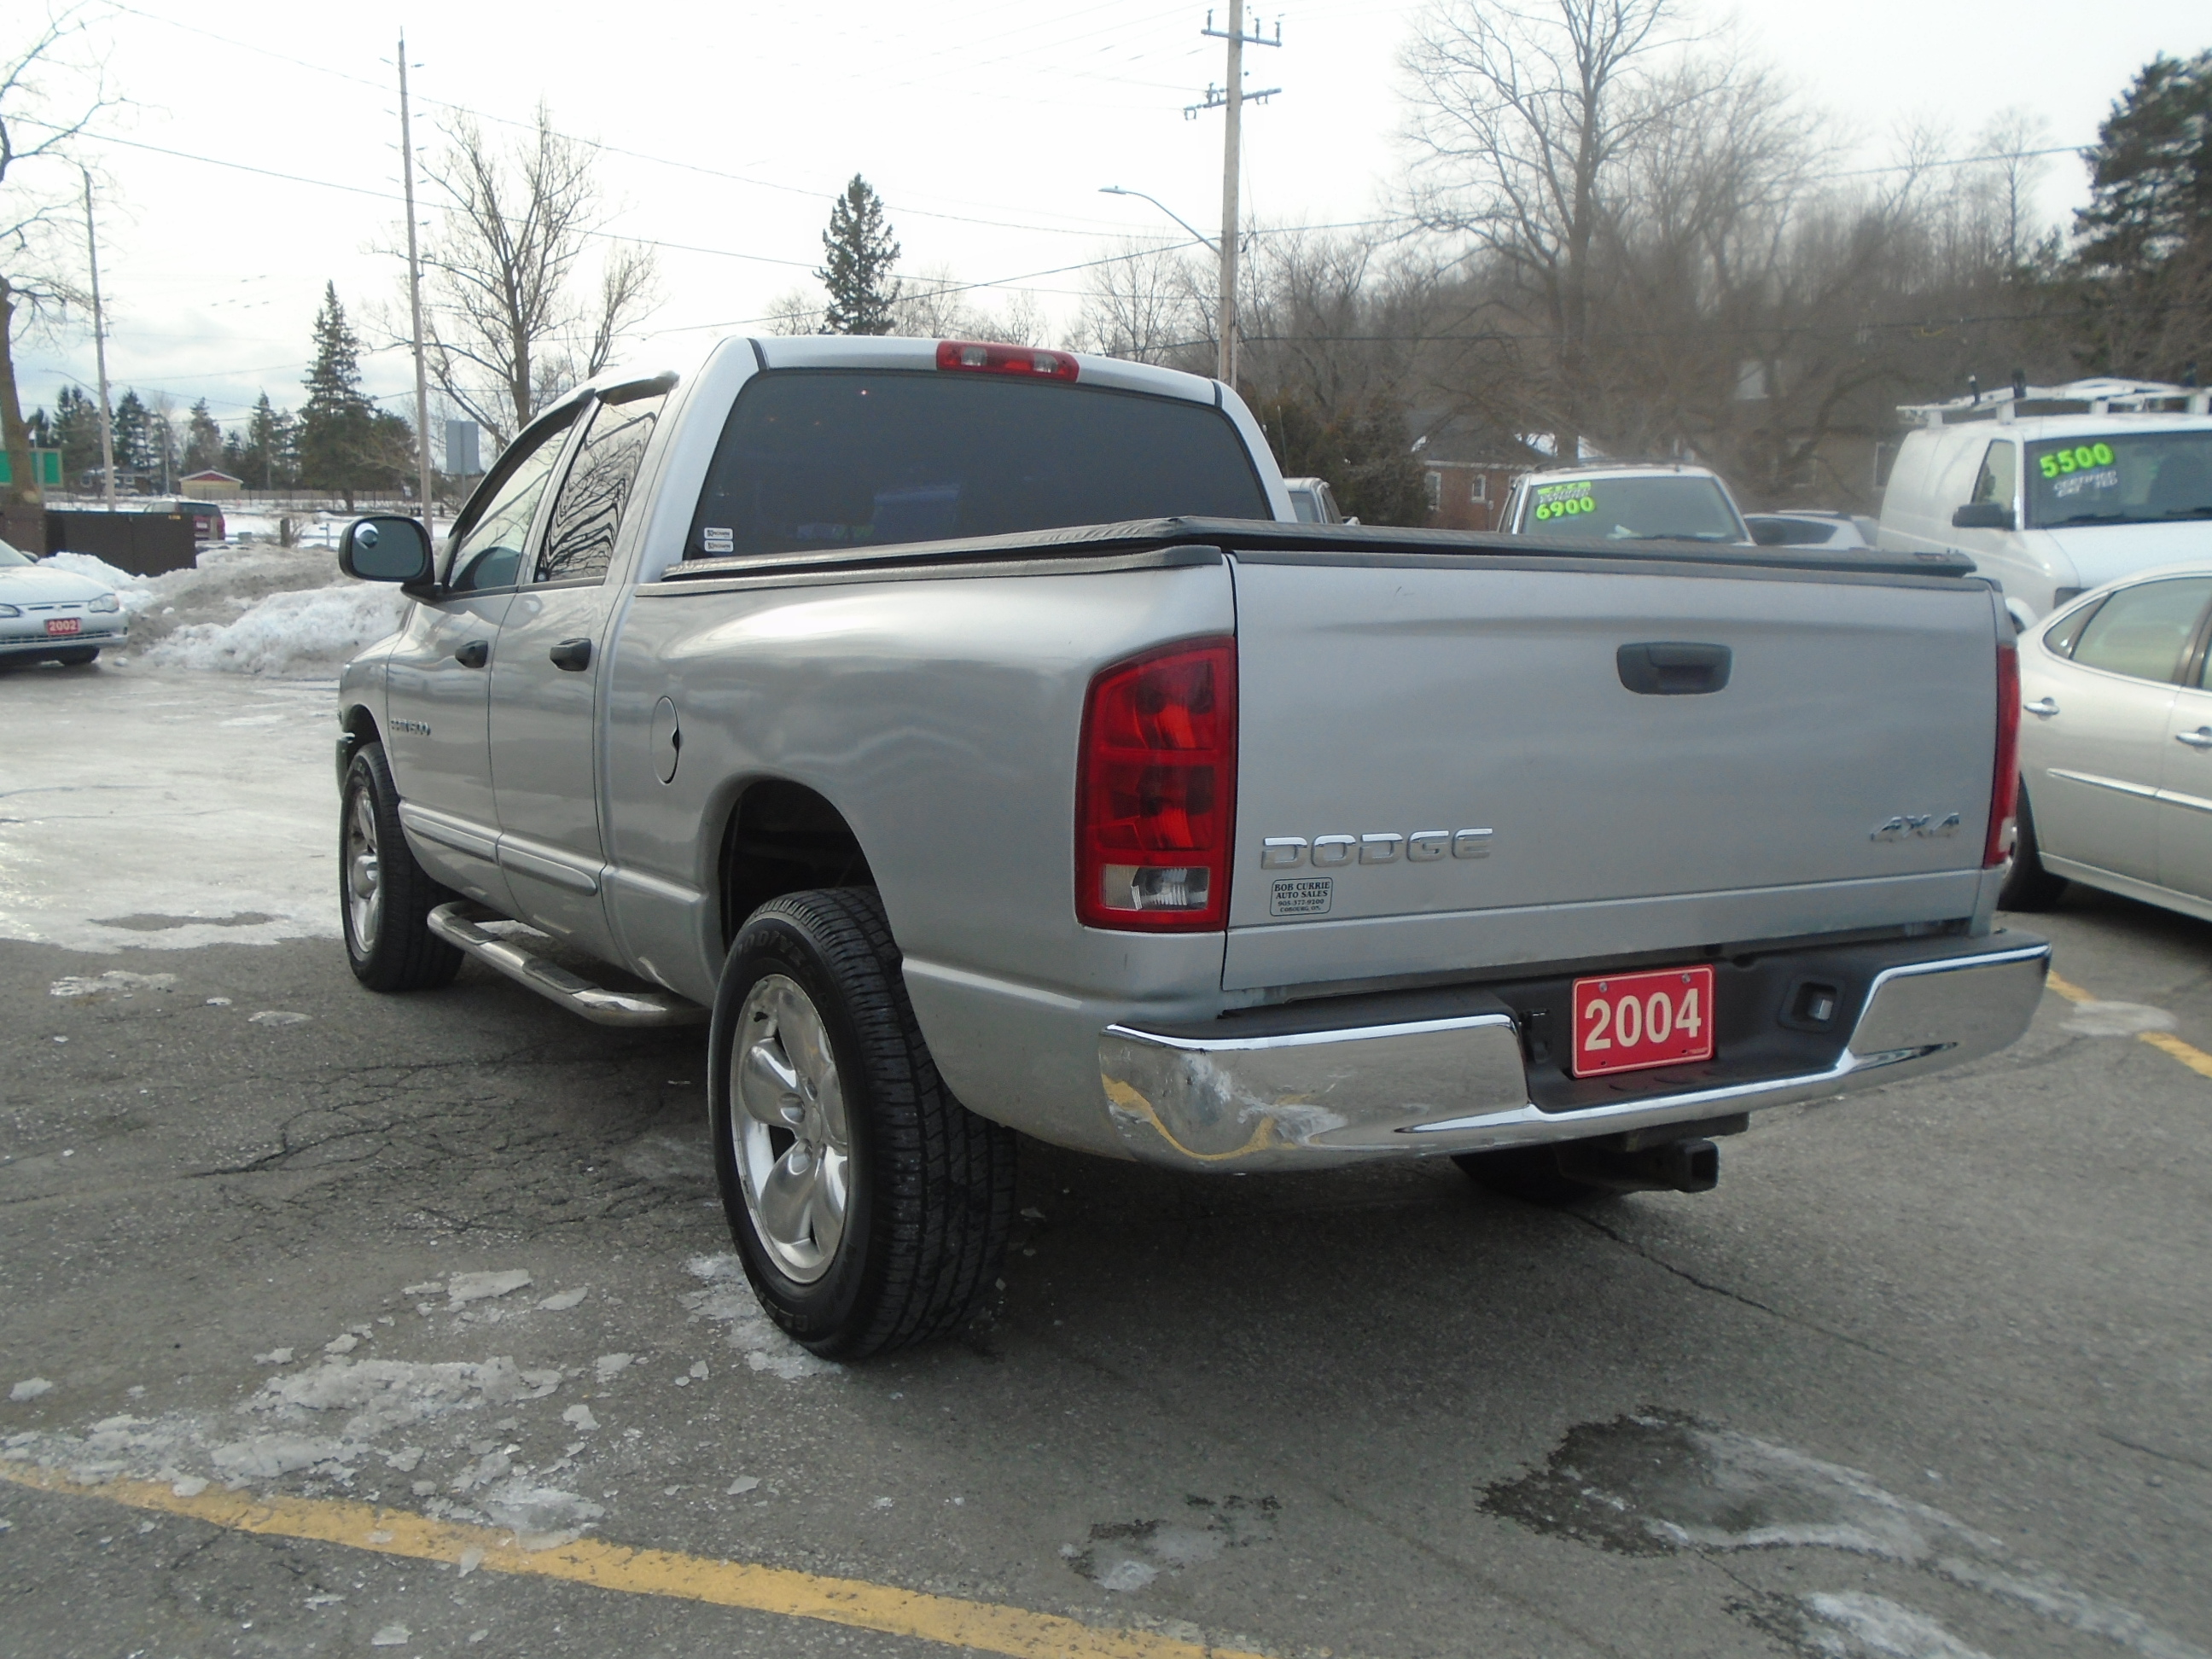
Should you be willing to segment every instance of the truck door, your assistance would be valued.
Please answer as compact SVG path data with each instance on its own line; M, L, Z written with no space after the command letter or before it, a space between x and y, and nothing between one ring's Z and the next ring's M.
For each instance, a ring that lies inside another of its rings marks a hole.
M2212 578L2181 578L2145 582L2114 593L2084 625L2069 664L2056 666L2049 679L2051 708L2033 710L2039 724L2039 773L2030 782L2038 836L2045 852L2146 883L2159 881L2160 793L2167 751L2182 748L2168 732L2179 690L2174 682L2212 592Z
M385 739L411 840L426 865L447 885L498 908L507 908L506 889L494 859L497 825L489 747L489 692L500 629L515 591L530 535L575 412L571 407L527 430L508 450L466 507L451 538L441 597L418 603L387 661L387 719Z
M489 681L490 773L495 783L500 862L519 917L593 954L607 954L611 942L599 890L605 855L599 809L598 769L599 692L610 623L622 589L608 579L621 517L666 392L664 381L610 392L594 404L532 562L507 611Z

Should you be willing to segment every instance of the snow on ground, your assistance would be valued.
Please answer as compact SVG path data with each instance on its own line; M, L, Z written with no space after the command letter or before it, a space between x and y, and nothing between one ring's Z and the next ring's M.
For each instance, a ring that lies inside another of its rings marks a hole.
M335 688L331 684L157 670L104 659L94 668L19 670L0 675L0 936L105 952L127 947L188 948L223 942L260 944L337 934Z

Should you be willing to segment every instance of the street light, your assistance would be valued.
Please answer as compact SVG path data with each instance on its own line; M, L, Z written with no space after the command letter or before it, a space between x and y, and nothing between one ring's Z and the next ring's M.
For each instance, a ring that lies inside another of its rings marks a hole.
M1149 202L1188 231L1204 245L1218 252L1217 241L1197 229L1155 198L1145 192L1129 190L1120 186L1100 187L1099 193L1136 198Z

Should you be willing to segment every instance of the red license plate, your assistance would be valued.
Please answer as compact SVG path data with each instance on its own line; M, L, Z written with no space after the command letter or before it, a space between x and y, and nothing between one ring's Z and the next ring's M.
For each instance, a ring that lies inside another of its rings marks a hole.
M45 623L46 633L50 635L70 635L78 634L81 630L81 620L74 617L48 618Z
M1711 1059L1715 1052L1712 1034L1714 972L1711 966L1702 966L1577 980L1573 987L1575 1036L1571 1070L1578 1077Z

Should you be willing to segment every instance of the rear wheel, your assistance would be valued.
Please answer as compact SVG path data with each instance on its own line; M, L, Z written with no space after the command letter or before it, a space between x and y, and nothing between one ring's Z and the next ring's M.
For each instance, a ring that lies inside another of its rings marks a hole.
M853 1360L939 1336L965 1320L998 1273L1013 1213L1014 1135L963 1108L938 1074L914 1017L881 902L871 889L834 889L787 894L757 910L734 943L718 990L710 1042L710 1119L725 1212L748 1277L775 1322L816 1354Z
M2029 798L2023 785L2017 800L2015 842L2009 868L1999 891L1998 904L2002 909L2027 912L2047 910L2057 903L2069 885L2067 878L2051 874L2042 866Z
M379 992L399 992L441 987L451 982L459 968L463 953L428 929L428 912L456 896L432 879L413 857L397 816L399 799L380 743L368 743L357 749L348 767L341 801L340 893L343 923L351 969L361 982Z

